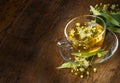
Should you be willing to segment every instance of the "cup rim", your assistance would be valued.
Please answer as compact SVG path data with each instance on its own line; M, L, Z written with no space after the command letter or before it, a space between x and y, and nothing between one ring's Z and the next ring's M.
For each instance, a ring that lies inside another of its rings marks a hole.
M90 41L97 38L98 37L100 37L105 33L106 29L106 25L103 19L97 16L93 15L83 15L75 17L69 21L66 25L64 29L64 34L65 36L68 41L72 41L68 36L66 30L67 32L67 29L70 23L76 19L82 17L82 16L87 17L92 17L97 18L101 20L104 26L103 25L103 30L101 34L90 40ZM87 42L85 41L75 40L73 41L82 42Z

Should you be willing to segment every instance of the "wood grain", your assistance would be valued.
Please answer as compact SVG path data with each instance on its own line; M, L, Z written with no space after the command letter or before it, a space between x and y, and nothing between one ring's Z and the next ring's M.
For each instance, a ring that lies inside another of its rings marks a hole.
M118 83L120 80L120 70L119 72L120 66L120 53L119 48L120 50L120 45L116 53L112 58L105 62L101 64L96 66L98 68L98 72L97 73L93 73L89 78L80 79L80 78L70 73L70 70L57 70L56 67L62 64L64 61L60 56L57 49L56 44L57 40L64 37L63 31L65 26L68 21L74 17L85 14L90 14L89 9L89 5L94 5L101 2L106 3L118 3L119 5L120 1L118 0L66 0L0 0L0 83ZM120 34L117 34L117 35L120 40Z

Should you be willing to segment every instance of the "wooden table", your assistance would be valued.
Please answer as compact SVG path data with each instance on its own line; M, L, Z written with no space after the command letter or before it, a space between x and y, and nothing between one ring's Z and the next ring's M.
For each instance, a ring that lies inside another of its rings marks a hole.
M66 69L64 70L57 70L56 67L62 64L64 61L60 56L58 52L58 50L56 46L56 43L59 38L64 38L63 30L67 22L74 17L85 14L89 14L89 7L90 5L94 5L101 2L100 0L0 0L0 83L118 83L120 80L120 54L119 47L115 55L107 61L101 64L97 65L98 72L96 73L90 74L92 75L88 78L80 79L79 77L74 75L69 72L71 71ZM116 3L120 4L120 0L104 0L103 3ZM120 40L120 34L117 34L117 35Z

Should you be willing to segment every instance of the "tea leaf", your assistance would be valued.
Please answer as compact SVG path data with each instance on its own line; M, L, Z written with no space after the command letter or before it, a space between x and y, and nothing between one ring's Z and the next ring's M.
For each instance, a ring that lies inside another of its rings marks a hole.
M107 51L102 51L97 53L98 57L106 56L105 55L109 52Z
M105 13L101 13L103 17L105 17L107 21L113 24L115 25L113 26L119 26L120 28L120 24L119 21L116 20L115 17L112 17L116 14L113 15L112 15L108 12L103 12ZM117 18L120 18L118 14L118 16ZM109 24L108 26L110 26ZM116 16L117 16L117 15L116 15Z
M98 11L92 6L90 6L91 10L89 11L93 11L91 12L95 15L100 15L102 14Z
M70 62L65 62L67 63L63 63L61 66L57 67L57 69L70 68L74 67L72 66L74 65Z
M115 18L119 23L120 21L120 13L114 14L114 13L110 15Z
M78 56L79 57L88 58L97 54L97 52L90 53L84 52L75 52L71 53L71 55Z
M71 55L78 56L78 57L87 58L97 55L98 53L102 55L100 56L103 56L108 53L108 51L104 51L100 50L101 51L91 52L93 53L83 52L75 52L71 53Z
M111 31L118 33L120 33L120 28L116 27L109 27L108 29Z

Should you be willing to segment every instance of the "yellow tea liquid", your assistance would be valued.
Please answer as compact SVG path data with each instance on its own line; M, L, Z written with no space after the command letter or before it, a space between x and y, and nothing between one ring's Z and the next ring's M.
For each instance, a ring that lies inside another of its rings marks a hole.
M101 47L103 43L105 36L105 31L103 34L103 30L104 30L102 26L96 23L91 23L93 22L89 23L86 25L80 26L80 24L78 23L76 23L75 28L71 29L68 33L69 39L71 40L71 44L72 44L74 48L80 52L81 51L89 52L93 52L99 50Z

